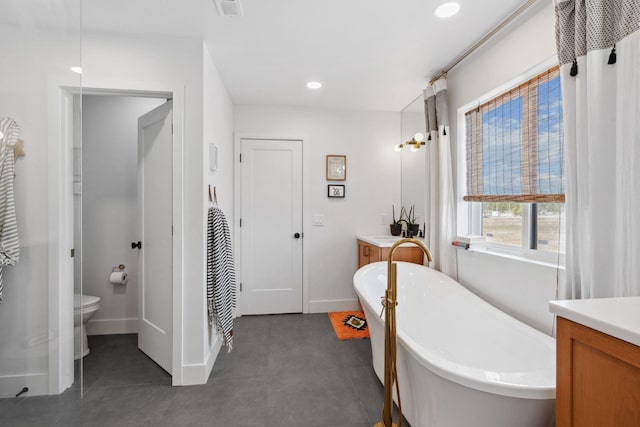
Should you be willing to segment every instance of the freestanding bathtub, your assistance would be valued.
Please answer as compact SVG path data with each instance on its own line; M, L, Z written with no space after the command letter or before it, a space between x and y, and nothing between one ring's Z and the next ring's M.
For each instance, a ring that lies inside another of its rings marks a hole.
M451 278L435 270L416 264L398 262L397 351L398 378L403 414L413 427L546 427L554 425L555 392L555 340L500 311L472 293ZM384 374L384 319L380 318L381 300L387 283L387 262L378 262L361 267L354 276L354 286L365 312L370 330L374 370L381 382Z

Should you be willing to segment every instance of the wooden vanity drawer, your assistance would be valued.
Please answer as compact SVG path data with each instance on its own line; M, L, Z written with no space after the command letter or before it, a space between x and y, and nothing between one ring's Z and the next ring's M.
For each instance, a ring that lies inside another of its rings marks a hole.
M358 268L371 263L381 261L386 261L390 248L388 247L379 247L360 240L358 240ZM397 248L394 254L394 261L404 261L419 264L423 264L424 260L424 255L422 249L414 246L402 247Z

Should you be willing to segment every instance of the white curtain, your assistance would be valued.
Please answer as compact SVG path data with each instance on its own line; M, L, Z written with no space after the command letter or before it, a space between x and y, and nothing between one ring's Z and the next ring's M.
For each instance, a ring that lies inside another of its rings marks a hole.
M426 129L428 133L427 143L428 191L428 225L427 244L433 256L433 262L432 267L454 278L457 276L455 249L451 244L455 239L455 217L452 172L451 150L449 136L447 88L445 79L440 79L423 91L424 98L426 122Z
M558 57L560 61L564 117L567 237L566 268L566 282L560 293L561 298L589 298L640 295L640 170L640 30L640 2L636 0L555 0Z

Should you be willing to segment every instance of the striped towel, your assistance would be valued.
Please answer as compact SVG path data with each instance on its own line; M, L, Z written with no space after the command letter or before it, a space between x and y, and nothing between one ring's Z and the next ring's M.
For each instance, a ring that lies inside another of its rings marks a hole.
M207 294L209 323L214 324L218 332L223 334L224 345L226 345L231 352L233 340L232 336L233 322L233 313L236 306L235 284L235 272L230 231L224 213L219 208L211 206L208 213L207 250Z
M18 139L20 129L17 123L11 118L5 117L0 119L0 132L4 135L0 139L0 302L2 301L3 279L4 266L15 265L19 259L19 243L15 207L14 194L15 160L13 149Z

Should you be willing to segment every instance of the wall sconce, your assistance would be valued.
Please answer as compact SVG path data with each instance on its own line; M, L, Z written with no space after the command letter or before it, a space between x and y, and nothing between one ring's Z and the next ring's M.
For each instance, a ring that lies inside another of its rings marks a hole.
M400 152L405 146L409 146L412 152L417 152L423 144L425 146L424 135L421 133L416 133L412 139L412 140L402 143L398 144L394 147L395 151Z

